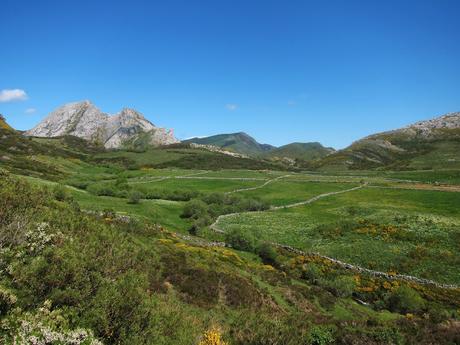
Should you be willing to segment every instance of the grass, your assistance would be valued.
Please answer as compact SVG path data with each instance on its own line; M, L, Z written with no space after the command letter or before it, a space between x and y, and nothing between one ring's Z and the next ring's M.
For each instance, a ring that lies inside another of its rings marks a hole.
M157 182L153 181L149 183L135 184L131 184L134 188L138 188L147 191L153 189L180 190L195 191L203 193L222 192L229 192L241 188L255 187L261 184L261 181L228 180L222 180L218 179L214 180L202 179L188 179L173 178L169 179L163 180Z
M274 206L280 206L302 201L304 201L319 194L348 189L358 185L356 184L309 182L286 181L282 179L271 183L262 188L254 190L240 192L241 194L249 197L258 198Z
M283 210L254 213L246 213L236 216L222 219L220 227L227 231L235 227L255 234L257 238L291 245L309 251L314 251L366 267L383 271L396 271L443 282L460 283L460 248L458 247L460 218L460 194L447 192L377 189L369 188L321 199L309 205Z
M128 204L126 199L102 196L95 196L88 193L77 191L72 191L73 196L83 209L87 209L99 211L103 211L107 209L113 210L119 214L128 215L148 220L154 223L159 224L171 231L176 231L185 232L190 226L189 221L180 217L182 211L183 203L175 201L163 200L143 200L138 204Z

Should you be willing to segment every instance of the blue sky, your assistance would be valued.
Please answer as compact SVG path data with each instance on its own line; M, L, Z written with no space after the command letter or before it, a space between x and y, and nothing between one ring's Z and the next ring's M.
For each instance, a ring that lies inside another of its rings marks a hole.
M29 129L56 107L68 102L89 99L103 111L114 113L125 107L132 107L140 111L155 124L174 129L179 138L245 131L261 142L280 145L295 141L319 141L325 145L341 148L368 134L401 126L448 112L460 111L460 0L381 1L291 1L287 0L179 1L18 1L4 0L0 5L0 90L23 90L26 94L0 92L0 111L15 128Z

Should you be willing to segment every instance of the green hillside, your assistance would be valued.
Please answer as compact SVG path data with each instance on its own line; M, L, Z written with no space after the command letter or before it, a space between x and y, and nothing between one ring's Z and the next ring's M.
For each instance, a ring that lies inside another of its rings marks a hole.
M128 150L108 150L72 136L53 138L24 137L21 133L2 126L0 132L0 338L6 344L135 344L224 345L271 344L275 345L320 344L435 344L450 345L460 342L457 324L460 308L459 269L459 169L404 171L302 171L274 161L238 157L180 143L159 148L133 147ZM436 153L456 154L451 132L430 142L439 152L430 151L412 141L392 138L401 147L426 152L412 160L437 162ZM288 145L287 153L299 154L306 149L321 149L320 144L308 145Z
M88 194L60 186L44 187L41 180L24 181L0 170L0 230L2 249L0 292L0 337L6 344L15 343L25 344L47 339L49 344L225 344L272 344L276 345L319 344L453 344L459 339L454 325L444 321L456 317L460 302L458 289L446 289L372 276L346 269L316 255L300 255L235 231L223 237L234 249L208 239L173 232L179 224L172 223L166 228L137 215L139 206L151 211L145 214L157 215L163 203L124 203L128 214L106 209L99 212L89 212L100 207L98 198ZM227 213L252 207L239 197L225 197L214 193L185 205L182 215L188 217L206 204L209 214ZM319 232L327 238L335 234L336 223ZM111 198L105 197L106 208L111 206ZM86 202L82 203L78 195L84 196ZM177 212L172 212L169 217L178 217ZM214 342L203 342L207 339L219 339Z
M435 169L460 169L460 113L452 114L426 121L421 122L405 128L376 134L357 141L346 148L324 158L320 161L310 165L323 170L372 169L380 168L398 170L407 170L420 169L424 170ZM450 121L449 126L445 126L445 121Z
M250 156L257 156L262 154L274 148L273 146L266 144L260 144L253 138L247 134L243 132L238 133L222 134L201 138L194 138L183 141L185 143L193 143L205 145L211 145L219 147L223 149L231 151Z
M335 150L331 148L324 147L320 143L316 142L309 143L293 143L282 146L271 150L264 155L264 157L276 158L280 159L284 158L288 158L296 160L309 161L317 159L322 158L334 152Z

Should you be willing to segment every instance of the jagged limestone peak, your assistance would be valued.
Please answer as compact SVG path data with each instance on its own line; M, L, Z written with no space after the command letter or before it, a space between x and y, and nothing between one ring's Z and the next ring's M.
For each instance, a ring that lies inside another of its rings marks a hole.
M87 100L65 104L58 108L48 115L45 119L32 129L24 133L29 136L48 137L53 137L67 135L72 135L93 141L102 142L106 148L117 148L122 147L124 143L133 139L141 134L145 134L151 138L147 141L153 146L164 145L178 142L171 132L165 129L156 127L139 112L130 108L123 108L120 112L115 115L110 115L99 110L93 103Z

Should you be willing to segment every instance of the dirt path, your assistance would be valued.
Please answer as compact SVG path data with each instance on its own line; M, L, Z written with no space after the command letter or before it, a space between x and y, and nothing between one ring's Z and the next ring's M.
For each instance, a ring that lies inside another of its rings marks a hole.
M284 175L271 179L260 185L255 187L242 188L227 192L224 194L229 194L241 192L245 191L256 190L264 187L271 183L275 182L279 180L293 175L289 174L286 174L288 175Z
M349 192L360 189L366 186L367 186L367 184L363 184L349 189L321 194L317 196L311 198L307 200L290 204L281 206L274 206L270 208L270 210L274 210L290 208L304 205L312 203L322 198L330 196Z

